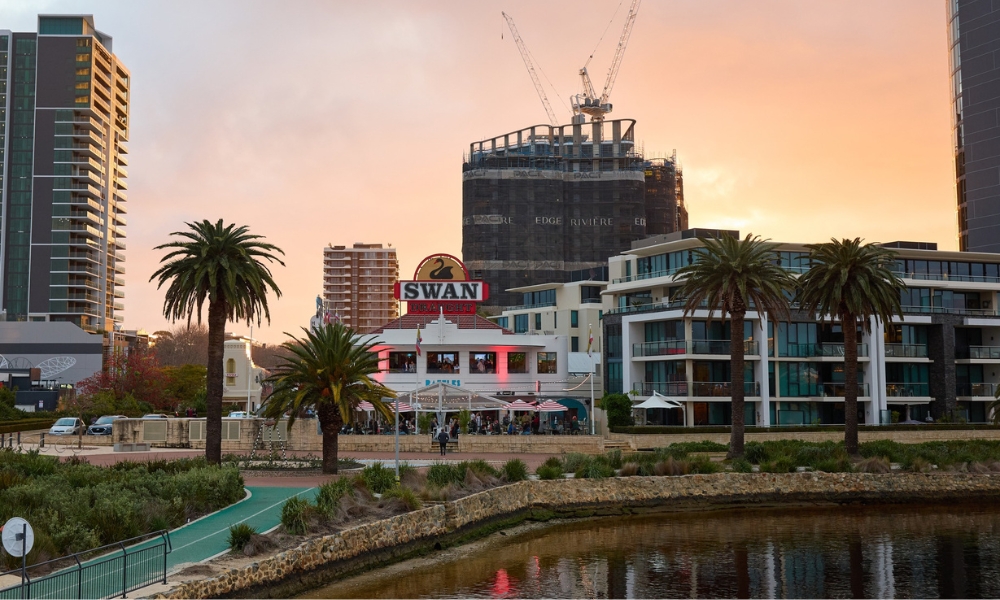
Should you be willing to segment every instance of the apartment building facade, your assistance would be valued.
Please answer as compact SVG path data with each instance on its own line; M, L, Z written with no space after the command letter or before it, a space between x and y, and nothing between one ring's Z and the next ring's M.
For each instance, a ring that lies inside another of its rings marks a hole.
M40 15L37 33L0 31L0 255L1 309L11 321L69 321L88 331L111 330L122 318L123 304L127 159L128 158L130 72L112 52L112 38L96 29L91 15Z
M948 419L984 422L990 418L988 407L1000 382L1000 254L937 251L934 244L898 242L885 245L898 251L896 270L906 285L901 298L903 313L887 324L873 323L870 335L859 328L859 421L867 424ZM609 260L610 283L604 293L613 306L604 313L605 384L608 391L630 393L637 401L657 392L682 401L684 409L665 410L651 416L658 423L689 426L731 424L730 337L728 320L703 308L685 316L675 272L696 259L701 242L693 235L678 235L672 240L642 245ZM744 337L746 361L746 423L759 426L844 423L844 349L842 328L830 318L813 318L794 308L787 322L754 310L747 313ZM784 243L777 248L776 261L799 275L808 269L808 249L802 244Z
M330 245L323 249L323 290L321 306L317 307L320 319L337 320L360 332L367 333L399 316L399 303L393 296L393 287L399 278L399 266L395 247L383 248L382 244L370 244L356 243L351 247Z

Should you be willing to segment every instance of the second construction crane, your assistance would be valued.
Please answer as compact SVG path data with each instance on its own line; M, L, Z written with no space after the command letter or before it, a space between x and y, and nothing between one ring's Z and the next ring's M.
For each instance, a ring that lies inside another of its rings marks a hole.
M609 68L604 87L600 96L597 96L589 75L586 64L579 72L583 86L583 93L570 97L575 118L583 114L589 115L593 121L601 121L607 113L612 112L612 105L609 101L610 94L615 82L622 59L624 55L638 11L641 0L633 0L631 5L611 64Z

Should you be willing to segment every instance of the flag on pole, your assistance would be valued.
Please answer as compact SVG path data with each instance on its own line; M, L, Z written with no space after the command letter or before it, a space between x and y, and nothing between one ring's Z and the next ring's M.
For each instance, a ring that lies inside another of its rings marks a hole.
M592 325L590 325L588 330L589 334L589 336L587 348L587 353L589 357L591 354L591 349L593 344L593 340Z
M421 354L421 349L420 345L422 340L420 329L418 326L416 337L416 353L419 357Z

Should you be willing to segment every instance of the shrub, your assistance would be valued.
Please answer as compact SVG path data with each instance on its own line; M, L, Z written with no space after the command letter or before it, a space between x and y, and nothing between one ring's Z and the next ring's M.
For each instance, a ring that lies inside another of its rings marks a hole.
M615 476L615 471L604 457L594 457L585 464L578 467L575 473L575 478L597 479L611 477Z
M752 463L744 457L735 459L730 462L730 466L734 472L741 473L749 473L753 472Z
M480 476L500 477L500 472L484 460L480 459L469 461L463 461L456 466L464 478L466 470L470 470Z
M623 394L607 394L598 401L598 406L606 412L609 427L630 426L634 424L633 414L632 416L633 406L631 399L627 396Z
M849 458L842 456L844 457L833 458L829 458L817 461L813 467L815 471L830 472L853 472L853 466Z
M559 465L567 472L575 472L580 466L589 462L591 456L581 453L568 453ZM546 465L552 460L559 461L559 458L552 457L546 460Z
M620 469L622 467L623 463L622 451L619 449L613 449L605 454L605 456L611 466L616 469Z
M394 470L386 467L380 462L376 462L363 469L361 475L368 490L374 493L381 494L396 486L395 474Z
M626 477L635 476L640 474L640 465L634 462L630 462L622 465L619 472L619 476Z
M459 473L458 469L453 465L446 463L437 463L430 466L427 473L427 480L429 485L441 488L451 484L456 484L461 483L464 479L464 472Z
M340 505L342 498L352 492L354 488L352 481L348 477L343 477L333 481L329 481L319 487L316 499L317 510L325 517L330 518L335 514Z
M903 467L911 471L918 472L929 472L933 467L930 462L923 458L918 456L917 456L910 459Z
M769 459L767 451L763 444L759 442L747 442L744 447L744 458L754 464L760 464Z
M230 526L229 530L228 543L230 550L234 552L243 552L244 548L258 532L255 528L246 523L238 523Z
M668 448L682 450L687 453L696 452L728 452L728 445L706 440L696 442L682 442L671 444Z
M536 474L540 480L562 479L565 477L561 466L555 466L543 464L536 469Z
M690 460L689 463L689 473L706 474L710 474L720 472L722 468L721 464L710 460L708 457L701 456Z
M796 469L796 465L790 457L782 455L772 461L766 461L760 464L760 472L777 473L785 473L794 472Z
M526 463L519 459L512 459L505 462L501 470L502 477L508 482L514 482L528 479L528 469Z
M404 506L410 511L419 509L422 505L421 501L411 489L399 486L391 489L382 494L381 500L385 501L393 499L399 499Z
M308 524L307 515L310 505L308 501L297 496L293 496L287 500L282 507L281 516L281 522L287 532L293 535L304 535L308 529Z

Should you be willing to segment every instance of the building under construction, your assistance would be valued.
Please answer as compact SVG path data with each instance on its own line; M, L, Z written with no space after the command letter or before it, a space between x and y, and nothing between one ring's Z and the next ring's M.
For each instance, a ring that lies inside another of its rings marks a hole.
M505 292L510 288L580 279L580 272L603 273L608 257L629 249L632 242L652 234L670 233L687 227L687 215L683 205L682 177L675 158L645 161L635 144L635 120L625 119L584 122L577 118L573 124L561 126L538 125L471 144L463 169L463 259L475 278L490 283L490 305L507 306L520 304L522 295Z

